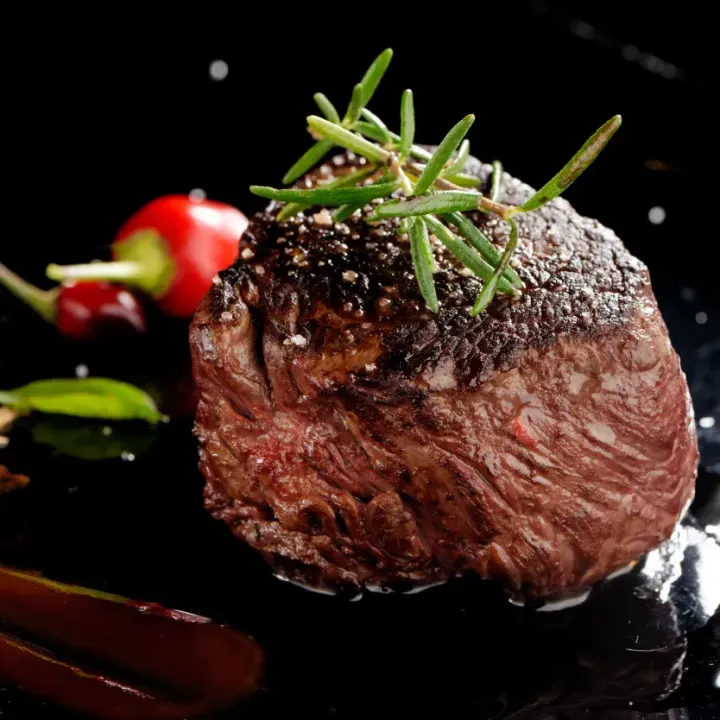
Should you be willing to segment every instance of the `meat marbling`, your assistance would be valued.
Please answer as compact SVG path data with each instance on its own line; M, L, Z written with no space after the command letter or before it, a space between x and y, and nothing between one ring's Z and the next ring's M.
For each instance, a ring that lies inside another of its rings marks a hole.
M512 594L533 600L562 596L605 578L667 539L692 496L698 455L692 410L685 379L654 299L646 266L629 254L615 234L558 199L536 212L518 216L520 239L518 271L527 287L516 302L499 294L479 318L468 313L481 284L436 244L439 315L426 309L415 284L408 243L395 236L396 219L372 227L363 221L372 208L338 226L318 207L279 225L274 204L253 218L234 266L223 272L197 312L191 331L195 376L201 395L196 426L208 510L263 555L279 574L317 588L411 587L437 583L468 570L501 582ZM505 223L479 212L472 219L500 249L508 239ZM532 194L531 188L506 175L500 200L519 205ZM355 158L346 154L323 166L310 179L345 172ZM488 183L490 168L471 158L466 169Z

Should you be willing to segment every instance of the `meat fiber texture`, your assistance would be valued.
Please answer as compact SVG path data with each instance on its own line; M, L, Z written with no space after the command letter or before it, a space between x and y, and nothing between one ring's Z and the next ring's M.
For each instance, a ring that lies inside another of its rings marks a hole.
M698 454L693 415L686 380L655 301L646 267L629 253L615 234L559 198L538 211L517 216L520 241L516 267L527 288L516 301L498 294L485 313L473 319L468 312L481 286L433 237L438 266L435 276L441 308L437 316L425 307L414 280L408 240L396 237L397 220L367 225L371 204L344 223L334 224L327 210L313 208L282 224L274 219L280 205L273 204L252 219L234 266L221 273L196 314L191 331L195 378L201 394L196 423L208 510L259 551L280 575L318 589L411 588L437 583L469 571L501 583L511 594L534 602L574 594L623 568L668 538L693 494ZM341 174L363 161L346 154L335 158L302 182L303 187ZM508 240L508 226L494 216L478 213L470 216L500 250ZM532 188L506 175L499 200L519 205L531 195ZM488 183L490 167L471 159L465 169Z

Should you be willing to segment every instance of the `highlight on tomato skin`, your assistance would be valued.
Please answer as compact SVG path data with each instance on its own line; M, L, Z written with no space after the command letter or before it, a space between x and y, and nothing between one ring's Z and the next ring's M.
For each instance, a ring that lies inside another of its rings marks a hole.
M72 710L101 717L150 719L192 717L233 706L249 696L257 689L263 670L263 653L256 641L244 633L213 623L205 617L46 579L29 573L0 566L0 618L3 622L3 631L0 635L0 678ZM97 662L117 670L117 678L94 668ZM129 683L124 677L138 678Z

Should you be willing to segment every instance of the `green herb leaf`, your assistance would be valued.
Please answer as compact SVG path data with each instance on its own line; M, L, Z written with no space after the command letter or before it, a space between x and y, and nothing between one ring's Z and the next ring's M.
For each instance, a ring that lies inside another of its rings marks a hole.
M20 412L38 411L47 413L120 420L144 420L151 423L156 423L166 418L158 411L154 401L146 392L130 384L106 378L87 378L85 379L52 379L33 382L23 387L8 391L0 391L0 403L14 408Z
M355 212L366 204L364 203L350 203L339 206L333 214L333 221L337 223L342 222L351 216Z
M500 264L490 280L485 285L479 295L471 311L471 316L475 317L486 309L489 304L492 300L498 288L504 273L517 246L518 238L518 228L516 222L512 219L507 219L511 226L511 235L502 257Z
M467 218L459 212L442 214L443 219L447 222L455 225L462 236L487 260L489 264L495 268L499 266L502 255L483 233ZM523 285L522 281L513 268L507 267L504 276L515 288L522 289Z
M310 148L303 155L287 172L282 180L283 184L289 184L293 182L313 168L333 147L334 143L328 140L323 140L316 143Z
M417 196L407 200L392 200L378 206L375 211L376 215L380 217L401 217L423 215L430 213L441 213L468 210L477 208L478 194L473 192L465 191L438 191L427 195Z
M373 162L384 164L389 160L390 156L389 152L348 130L317 116L308 116L307 121L311 128L323 135L327 140L363 156Z
M558 196L572 184L593 162L620 126L622 121L620 115L616 115L599 128L585 143L581 148L556 175L519 208L513 210L513 212L528 212L539 208Z
M499 161L495 160L492 164L492 174L490 198L493 202L497 202L500 192L503 175L503 166Z
M416 194L420 195L428 191L442 171L446 163L450 158L468 131L475 119L474 115L468 115L455 125L448 133L438 146L426 166L416 186Z
M391 141L390 135L387 127L383 121L376 115L366 108L363 108L361 112L362 115L367 118L371 125L372 125L378 130L378 141L384 144L390 143Z
M342 187L350 187L362 181L375 172L377 168L375 165L368 165L360 169L339 177L332 181L320 186L324 189ZM282 207L279 211L276 217L276 222L283 222L297 214L304 211L313 205L291 202Z
M402 95L401 106L401 129L400 152L402 158L407 157L414 142L415 130L415 116L413 96L412 90L406 89Z
M465 139L460 145L456 158L448 168L444 176L459 174L463 171L469 155L470 145L469 140Z
M366 72L360 83L362 87L363 93L362 102L363 106L368 105L388 67L393 56L393 50L389 48L378 55Z
M429 229L440 241L461 263L467 267L478 277L485 281L489 281L494 273L494 268L486 262L476 250L468 246L433 215L426 215L424 219ZM505 279L500 279L497 286L501 291L511 294L515 294L513 287Z
M397 182L389 182L365 186L343 188L339 187L335 188L320 187L311 189L296 189L292 188L278 189L262 186L251 186L250 191L254 194L267 199L286 202L298 202L310 205L320 205L337 206L350 203L366 202L371 199L384 197L389 195L397 189Z
M343 121L343 125L348 126L352 126L358 118L363 107L363 89L361 84L357 84L354 88L350 103L347 110Z
M359 120L354 125L354 130L367 137L377 142L383 143L385 142L384 135L381 130L372 123ZM388 133L388 135L392 141L392 133Z
M409 230L411 253L416 277L420 291L426 303L433 313L437 313L439 308L433 274L435 264L426 224L422 217L410 218Z
M481 183L481 179L475 176L463 173L456 174L445 174L443 178L461 187L477 188Z
M316 93L313 97L320 110L330 122L340 123L340 118L336 109L330 100L322 93Z

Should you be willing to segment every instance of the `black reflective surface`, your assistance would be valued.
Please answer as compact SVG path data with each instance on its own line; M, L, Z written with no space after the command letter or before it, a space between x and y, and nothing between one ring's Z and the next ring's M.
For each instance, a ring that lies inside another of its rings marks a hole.
M631 572L597 588L583 606L550 614L512 607L494 587L470 578L412 596L366 596L356 602L308 593L273 578L262 562L204 514L189 418L177 420L148 441L144 427L116 427L108 438L99 427L41 418L19 424L0 462L32 478L26 491L0 496L0 563L42 570L47 576L196 612L251 632L267 651L269 667L265 690L225 717L415 717L651 720L720 718L720 546L720 301L712 252L717 241L712 203L700 211L697 204L715 194L712 104L717 100L710 26L679 14L651 11L653 22L613 14L606 6L579 10L571 3L534 2L483 21L476 37L461 32L439 64L418 64L418 43L429 27L393 42L398 54L375 108L390 119L403 86L412 85L417 99L419 140L438 136L466 111L479 112L472 150L486 160L499 155L509 171L537 185L607 116L622 111L626 123L597 166L567 193L578 209L612 227L651 270L655 291L690 383L700 427L702 466L692 516L669 543ZM39 282L46 261L71 262L100 251L124 217L153 196L203 187L211 197L254 209L245 187L251 182L273 183L305 147L301 117L312 110L311 92L322 89L341 104L368 58L391 41L342 28L266 19L241 39L218 32L228 19L215 15L211 34L153 35L136 25L119 45L96 37L74 42L53 32L24 61L36 92L25 101L26 80L16 77L8 90L15 109L8 119L26 154L7 170L14 180L9 203L18 224L0 246L1 260ZM0 296L0 386L7 387L44 376L72 376L81 362L92 372L147 383L182 409L186 383L186 327L151 318L156 332L142 343L95 347L72 346L4 296ZM67 718L65 713L12 689L1 689L2 718ZM268 151L257 128L271 134L287 126L287 152ZM217 84L207 77L208 63L219 56L230 63L229 79ZM306 34L320 32L331 41L332 52L309 52ZM662 207L666 218L658 225L648 221L650 208ZM143 52L114 54L130 38ZM512 80L517 88L511 99L497 83ZM37 123L54 106L53 123ZM443 104L432 102L441 85ZM456 72L434 72L449 63Z

